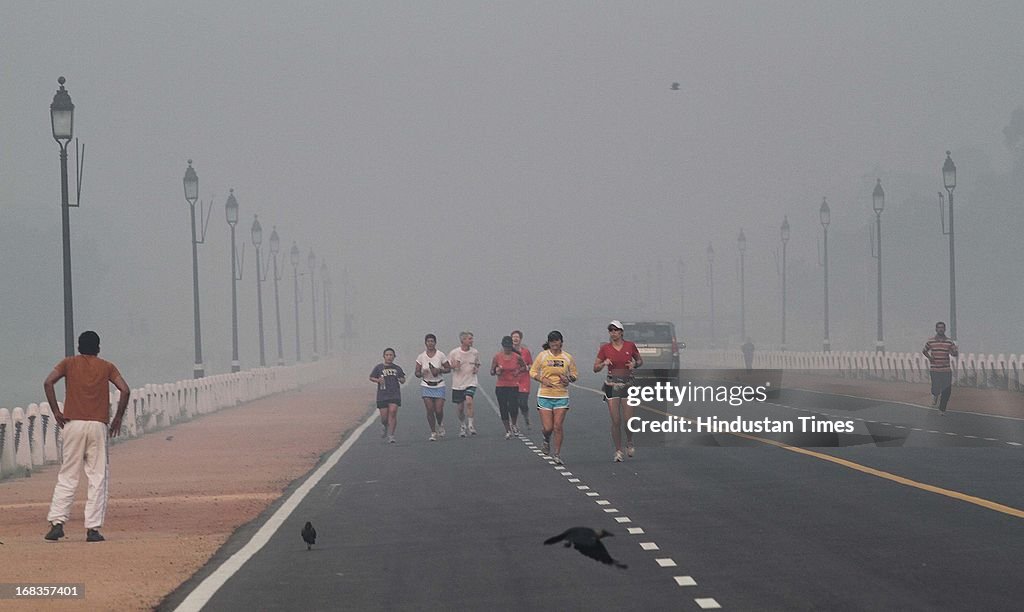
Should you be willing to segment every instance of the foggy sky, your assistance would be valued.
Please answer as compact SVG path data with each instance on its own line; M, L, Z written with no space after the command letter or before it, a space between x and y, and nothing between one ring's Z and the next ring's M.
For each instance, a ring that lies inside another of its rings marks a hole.
M945 150L951 149L959 168L957 195L959 337L965 351L1023 352L1024 334L1016 318L1019 216L1017 200L998 200L984 185L1011 174L1013 159L1001 131L1024 100L1024 49L1019 36L1024 10L1018 3L860 3L324 2L299 4L267 2L5 2L0 23L0 239L3 245L3 404L40 400L39 383L63 353L59 159L46 114L61 74L75 105L75 135L87 144L81 208L71 210L76 334L91 327L103 336L103 355L118 362L131 385L190 378L193 358L189 216L180 181L190 158L200 178L200 199L214 202L206 243L199 248L205 364L209 373L228 371L230 359L230 254L223 205L231 187L240 201L239 245L247 243L254 213L264 227L264 257L275 224L285 252L297 242L304 270L309 248L326 259L334 282L334 328L341 332L343 270L361 349L374 359L385 345L401 346L398 362L411 365L424 332L436 332L445 351L455 346L459 329L472 329L483 354L514 326L536 347L550 328L596 325L595 339L608 319L672 319L693 347L706 343L708 310L705 248L713 243L719 346L739 345L737 233L745 230L748 333L760 347L778 346L781 315L776 253L783 214L793 227L788 250L789 348L820 349L822 309L818 208L824 195L831 205L833 350L867 350L875 343L875 270L868 239L873 181L881 177L888 198L883 224L886 343L891 350L918 350L935 320L948 317L948 261L936 204ZM239 293L242 367L257 363L254 248L248 243ZM292 269L285 257L280 291L285 357L294 361ZM268 362L277 361L272 283L262 285ZM301 277L303 354L312 353L308 276ZM571 335L565 347L589 358L597 349L590 338L575 347ZM683 259L686 320L680 322L679 258Z

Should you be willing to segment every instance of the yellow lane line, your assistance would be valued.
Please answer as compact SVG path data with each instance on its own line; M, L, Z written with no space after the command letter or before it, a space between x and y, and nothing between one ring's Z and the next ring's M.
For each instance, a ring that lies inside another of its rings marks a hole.
M796 453L826 461L857 471L904 485L969 503L1018 518L1024 518L1024 510L1005 505L1000 503L948 489L916 481L905 477L862 465L858 463L823 453L789 445L778 441L742 433L729 433L732 435L784 449ZM671 417L670 413L641 404L640 407L652 412ZM579 388L604 395L601 391L582 386L576 384ZM688 420L693 420L686 417L678 417Z

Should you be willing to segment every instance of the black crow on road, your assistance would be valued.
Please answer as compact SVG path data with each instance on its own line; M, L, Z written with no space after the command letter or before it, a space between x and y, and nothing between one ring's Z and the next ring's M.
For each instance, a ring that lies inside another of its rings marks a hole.
M582 527L574 527L544 541L544 545L550 545L564 540L564 547L574 546L582 554L605 564L614 565L623 569L627 568L628 566L613 559L600 540L605 537L615 535L602 529L596 531L590 528Z
M307 550L311 550L311 546L315 544L317 535L315 529L310 522L307 521L301 533L303 539L307 545Z

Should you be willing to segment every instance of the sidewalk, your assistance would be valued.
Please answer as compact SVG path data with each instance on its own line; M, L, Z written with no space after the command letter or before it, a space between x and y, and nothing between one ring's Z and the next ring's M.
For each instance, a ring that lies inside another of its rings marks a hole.
M349 386L328 382L248 403L112 446L110 492L106 523L102 530L107 542L86 544L82 521L86 486L84 475L78 489L71 519L65 526L66 538L56 543L44 541L47 509L56 479L56 464L35 471L32 477L0 481L0 582L48 584L84 583L86 598L73 600L0 601L3 610L148 610L200 568L238 527L256 518L292 481L308 472L324 453L334 448L370 412L373 385ZM398 436L402 434L403 415L408 424L410 410L400 414Z

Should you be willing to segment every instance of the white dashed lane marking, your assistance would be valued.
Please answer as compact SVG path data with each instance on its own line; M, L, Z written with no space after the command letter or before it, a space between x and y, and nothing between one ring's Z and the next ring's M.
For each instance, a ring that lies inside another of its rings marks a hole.
M638 527L630 527L628 528L627 529L629 534L633 535L637 535L644 534L645 532L642 528Z
M676 567L677 565L673 559L669 558L657 558L656 561L660 567Z
M714 598L698 598L694 600L700 608L705 609L719 609L722 607L718 603Z
M681 587L686 586L696 586L697 584L695 580L690 576L675 576L674 579L676 581L677 585Z
M643 542L639 544L643 550L647 551L656 550L660 550L657 544L653 542Z

